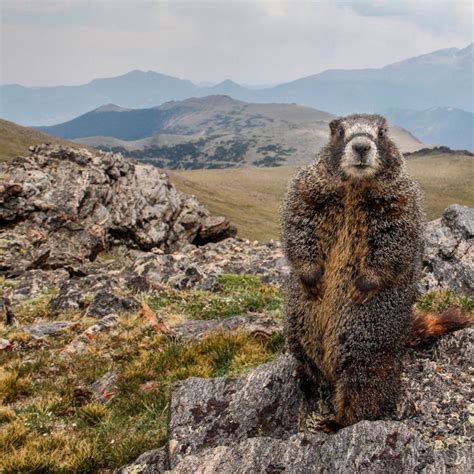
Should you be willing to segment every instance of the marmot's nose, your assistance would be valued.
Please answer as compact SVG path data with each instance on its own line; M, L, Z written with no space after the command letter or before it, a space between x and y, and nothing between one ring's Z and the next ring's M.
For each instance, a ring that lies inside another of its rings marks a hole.
M370 145L369 144L361 143L357 143L353 145L353 147L354 151L358 154L361 159L363 159L366 157L365 156L370 149Z

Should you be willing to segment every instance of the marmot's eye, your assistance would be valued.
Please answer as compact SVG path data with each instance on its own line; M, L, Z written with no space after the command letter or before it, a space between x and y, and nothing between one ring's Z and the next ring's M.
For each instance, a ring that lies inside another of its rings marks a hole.
M338 132L339 137L344 137L344 129L342 128L340 128Z
M385 130L382 128L380 128L378 132L378 134L379 138L383 138L385 135Z

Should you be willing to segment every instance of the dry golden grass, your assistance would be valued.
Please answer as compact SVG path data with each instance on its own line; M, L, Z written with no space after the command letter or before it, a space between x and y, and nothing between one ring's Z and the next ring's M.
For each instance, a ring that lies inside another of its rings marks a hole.
M474 157L461 154L446 154L441 153L431 156L408 158L407 162L409 171L418 181L425 192L426 198L426 211L428 219L434 219L440 217L443 210L449 205L455 203L462 204L467 206L474 207Z
M260 168L249 167L235 169L182 171L169 171L171 180L179 190L196 196L212 213L225 216L238 226L240 235L246 238L264 241L278 237L279 231L278 217L279 205L288 181L295 172L296 167Z
M9 161L20 155L25 155L29 153L28 147L34 145L45 143L54 143L63 144L69 146L79 146L77 144L48 135L23 126L18 125L12 122L0 119L0 162Z
M279 205L285 191L287 183L296 171L296 167L281 167L277 168L247 168L216 170L174 171L169 172L172 181L179 190L194 195L214 213L224 215L237 225L241 236L247 238L262 241L278 238L279 233L278 216ZM419 181L426 194L426 211L429 220L439 217L444 208L453 203L458 203L474 207L474 193L472 187L474 180L474 158L460 154L441 154L431 156L408 158L408 171Z

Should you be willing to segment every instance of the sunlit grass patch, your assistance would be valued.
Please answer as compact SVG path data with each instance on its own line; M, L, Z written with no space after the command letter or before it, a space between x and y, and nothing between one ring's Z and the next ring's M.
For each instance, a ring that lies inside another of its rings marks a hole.
M16 319L22 324L27 324L32 322L36 319L40 319L51 318L50 312L48 306L50 300L57 295L57 289L53 287L42 290L40 295L17 303L13 303L12 309Z
M441 290L431 291L419 296L416 304L418 308L424 311L431 311L436 312L445 310L454 305L461 307L466 313L474 313L474 299L470 298L469 296L458 294L449 289L443 289Z
M4 423L10 422L14 420L16 416L13 410L7 407L0 407L0 425Z
M5 277L1 276L0 277L0 297L4 297L5 292L12 288L13 288L18 284L18 280L10 279L6 279Z
M89 426L95 426L106 420L109 415L109 410L102 405L94 403L89 403L79 408L78 415L82 421L84 423Z
M28 395L31 390L31 380L29 375L24 374L21 369L17 368L9 370L5 368L0 368L0 402L5 403L9 403L15 400L20 396Z
M283 298L278 288L272 285L263 284L258 277L251 275L239 275L223 274L218 277L217 282L220 288L217 292L202 291L195 292L167 290L155 295L150 295L147 302L154 311L164 310L171 312L183 313L192 319L218 319L249 312L260 312L265 311L274 312L279 311L282 305Z

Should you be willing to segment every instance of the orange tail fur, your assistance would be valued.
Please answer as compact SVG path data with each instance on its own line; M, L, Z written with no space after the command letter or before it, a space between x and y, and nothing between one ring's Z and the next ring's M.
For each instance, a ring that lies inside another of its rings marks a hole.
M446 310L439 313L428 313L415 310L412 322L412 332L410 345L413 347L425 341L436 338L442 335L453 331L474 325L474 318L464 312L459 306L452 306Z

